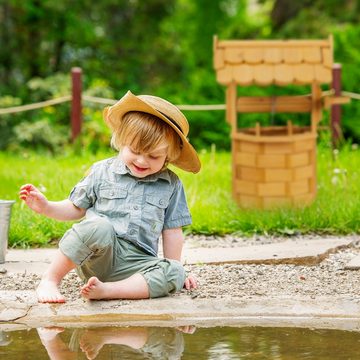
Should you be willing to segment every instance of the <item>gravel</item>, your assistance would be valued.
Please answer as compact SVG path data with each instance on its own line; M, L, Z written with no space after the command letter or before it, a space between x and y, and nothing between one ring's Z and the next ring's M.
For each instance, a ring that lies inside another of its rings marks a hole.
M360 253L360 243L357 236L347 236L353 240L353 246L330 255L319 264L313 266L279 265L253 265L233 264L211 265L186 265L186 270L194 275L198 280L199 288L190 292L185 290L172 296L188 295L194 298L202 298L246 299L259 296L270 297L284 296L288 297L307 296L314 298L327 295L337 298L346 298L357 299L360 303L360 272L356 270L345 270L343 266ZM236 247L265 244L284 241L290 237L261 237L245 238L230 236L220 237L193 236L187 238L186 247ZM0 274L0 290L34 290L40 279L38 275L32 274L6 274ZM62 280L61 291L69 302L80 300L79 289L82 283L75 273L70 273ZM301 238L305 240L320 238L320 236L313 235Z

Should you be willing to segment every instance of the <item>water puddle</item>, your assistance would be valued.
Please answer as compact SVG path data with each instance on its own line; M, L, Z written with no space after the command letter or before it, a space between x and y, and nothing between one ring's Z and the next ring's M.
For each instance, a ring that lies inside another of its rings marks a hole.
M248 359L255 360L259 359L324 360L351 360L360 359L360 332L333 330L315 330L295 328L231 327L196 328L192 326L174 328L164 327L113 327L65 328L58 327L11 331L0 331L0 359L12 360L25 359L129 359L133 360L140 359L194 359L198 360L207 359L221 360L236 359Z

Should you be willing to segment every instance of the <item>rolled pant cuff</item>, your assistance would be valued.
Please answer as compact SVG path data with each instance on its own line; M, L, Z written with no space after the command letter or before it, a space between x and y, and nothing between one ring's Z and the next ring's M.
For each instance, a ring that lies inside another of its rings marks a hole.
M80 241L76 241L66 234L65 234L59 243L59 248L62 253L77 265L80 266L93 254L93 251Z

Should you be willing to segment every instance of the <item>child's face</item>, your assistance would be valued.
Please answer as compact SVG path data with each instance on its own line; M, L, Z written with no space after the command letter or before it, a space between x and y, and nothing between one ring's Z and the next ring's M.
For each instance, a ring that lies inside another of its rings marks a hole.
M130 170L133 175L139 178L143 178L149 175L154 174L161 170L163 168L167 155L168 145L161 145L149 153L138 153L132 150L130 146L123 146L121 153L121 158L125 164Z

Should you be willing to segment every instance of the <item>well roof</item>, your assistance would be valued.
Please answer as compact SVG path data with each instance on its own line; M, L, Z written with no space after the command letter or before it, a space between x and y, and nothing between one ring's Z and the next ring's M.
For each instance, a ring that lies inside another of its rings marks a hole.
M273 84L282 85L295 84L330 83L332 79L333 53L333 43L331 35L328 39L322 40L218 40L216 36L214 38L214 67L216 71L217 80L220 84L227 85L233 82L239 85L244 86L254 84L263 86Z

